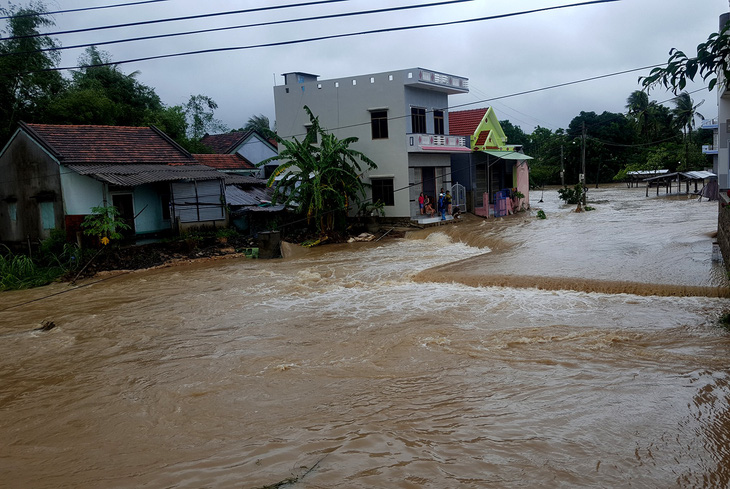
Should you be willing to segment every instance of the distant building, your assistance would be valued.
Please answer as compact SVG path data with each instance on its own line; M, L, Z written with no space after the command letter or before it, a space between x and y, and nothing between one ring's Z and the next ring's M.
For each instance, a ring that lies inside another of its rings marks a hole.
M240 164L235 172L260 178L268 178L280 162L275 161L271 164L259 167L259 163L269 158L277 155L276 143L255 130L249 131L240 131L214 135L207 134L201 139L201 143L209 147L215 154L224 155L238 154L245 163ZM247 168L242 167L246 164Z
M308 106L324 128L339 138L357 137L359 141L351 146L365 154L377 164L377 169L362 176L363 180L372 186L368 197L385 204L386 217L416 219L419 215L418 196L422 191L434 200L441 188L451 189L451 154L470 152L465 137L450 136L448 117L449 95L468 93L468 79L421 68L411 68L387 72L325 80L319 80L319 75L297 72L284 74L284 84L274 87L275 106L278 135L284 139L305 137L310 121L303 107Z

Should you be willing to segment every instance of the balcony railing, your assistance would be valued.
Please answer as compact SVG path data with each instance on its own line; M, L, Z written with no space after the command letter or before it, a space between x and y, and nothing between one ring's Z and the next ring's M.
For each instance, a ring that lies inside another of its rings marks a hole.
M715 119L703 120L701 123L701 128L704 129L713 129L718 127L718 120L716 117Z
M467 138L460 136L431 134L406 134L408 152L469 152L470 150L467 144Z
M705 154L717 154L718 150L717 146L711 145L702 145L702 153Z

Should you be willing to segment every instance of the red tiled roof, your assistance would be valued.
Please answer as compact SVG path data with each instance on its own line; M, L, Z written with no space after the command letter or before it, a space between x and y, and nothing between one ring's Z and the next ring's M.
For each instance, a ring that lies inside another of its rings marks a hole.
M484 116L488 109L489 108L478 108L480 109L475 109L460 111L451 111L448 113L449 127L449 133L453 135L466 136L470 136L474 134L474 132Z
M231 132L231 133L212 135L207 134L201 139L201 143L209 147L215 154L229 154L237 146L247 133L243 132Z
M238 153L232 154L193 154L194 158L201 164L220 170L242 170L255 169L255 166Z
M57 125L20 123L22 128L55 156L64 164L136 164L197 165L196 161L190 154L159 130L151 127L104 126L90 125Z

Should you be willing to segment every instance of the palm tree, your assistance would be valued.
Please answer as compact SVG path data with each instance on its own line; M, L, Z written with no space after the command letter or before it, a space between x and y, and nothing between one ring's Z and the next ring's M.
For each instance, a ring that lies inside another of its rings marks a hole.
M637 90L631 93L627 100L626 108L628 116L633 120L636 125L637 132L646 139L648 140L647 135L649 128L649 112L650 104L648 95L645 91Z
M278 160L282 162L268 180L268 186L274 186L273 203L282 202L286 205L294 205L299 213L306 215L308 223L314 220L318 231L324 235L334 229L335 217L344 217L351 201L356 205L365 195L365 185L360 178L362 174L361 161L367 165L366 171L377 168L374 162L362 153L349 147L359 139L352 137L340 139L322 129L317 118L306 105L304 109L310 117L311 126L303 140L285 140L274 134L280 150L278 155L263 161L259 165Z
M688 92L684 91L672 100L675 106L672 112L675 118L676 125L682 129L685 135L691 137L692 130L695 126L695 118L698 117L703 120L704 116L695 110L704 103L704 100L695 105Z
M268 138L273 136L273 132L270 126L270 122L268 117L262 114L252 116L248 119L245 125L241 130L246 131L254 130L258 132L264 136Z
M696 109L704 103L704 100L695 105L688 92L684 91L672 100L675 106L672 111L676 126L683 130L685 142L685 165L688 165L689 147L692 137L692 131L695 126L695 118L705 119L703 115L699 113Z

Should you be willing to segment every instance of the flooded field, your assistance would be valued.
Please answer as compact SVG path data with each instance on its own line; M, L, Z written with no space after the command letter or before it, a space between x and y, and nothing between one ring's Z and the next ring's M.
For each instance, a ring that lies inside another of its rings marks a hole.
M577 214L558 200L555 190L533 193L531 212L497 221L469 218L455 224L410 233L406 239L326 246L277 261L234 259L132 273L71 287L66 284L0 295L0 487L65 488L93 487L258 488L288 480L300 488L445 487L727 487L730 482L730 334L716 325L718 317L729 310L727 277L721 264L711 261L718 203L690 201L686 196L644 198L643 190L618 186L589 190L590 212ZM57 326L49 331L32 331L49 320ZM548 219L535 219L535 209L544 209Z

